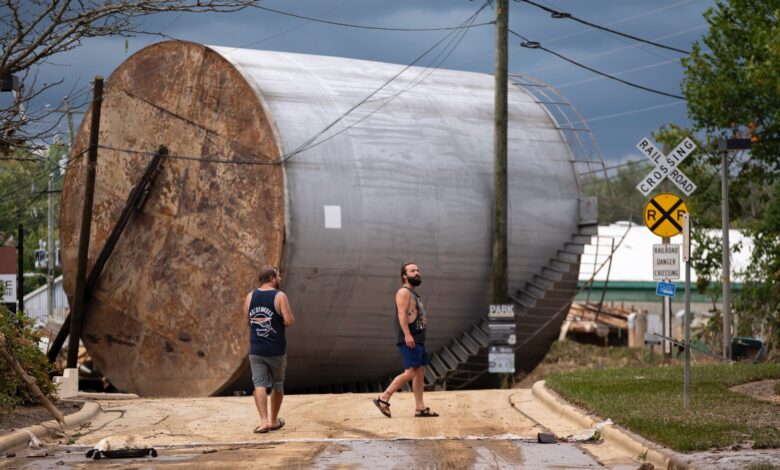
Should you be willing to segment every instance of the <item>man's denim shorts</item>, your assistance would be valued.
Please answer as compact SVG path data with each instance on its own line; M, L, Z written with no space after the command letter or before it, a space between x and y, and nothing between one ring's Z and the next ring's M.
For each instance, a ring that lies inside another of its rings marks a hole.
M249 355L249 360L252 373L252 379L255 388L272 388L279 391L283 391L283 384L285 377L285 373L287 360L286 355L276 356L265 356Z

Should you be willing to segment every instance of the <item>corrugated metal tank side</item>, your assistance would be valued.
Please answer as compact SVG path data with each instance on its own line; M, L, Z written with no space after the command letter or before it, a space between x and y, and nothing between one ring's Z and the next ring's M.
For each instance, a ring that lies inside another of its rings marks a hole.
M453 339L482 315L490 299L493 77L477 73L411 68L312 142L318 145L291 158L285 165L287 206L285 284L299 321L289 333L289 386L298 387L370 379L393 372L401 366L392 339L393 295L399 284L399 267L404 260L415 260L422 269L424 281L420 289L430 314L428 349L434 351ZM521 89L510 87L509 106L510 290L532 277L577 230L577 187L567 145L546 111ZM252 86L272 118L282 151L289 154L327 127L402 69L399 65L318 56L212 47L230 61ZM339 206L341 228L325 228L325 206Z

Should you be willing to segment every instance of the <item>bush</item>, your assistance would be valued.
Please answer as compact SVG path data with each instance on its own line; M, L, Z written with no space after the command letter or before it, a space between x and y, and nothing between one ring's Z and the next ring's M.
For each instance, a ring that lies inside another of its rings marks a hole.
M50 377L51 366L45 355L37 346L40 334L32 328L32 321L21 313L12 313L4 305L0 304L0 331L5 339L2 346L16 359L29 376L33 378L43 394L51 399L55 399L55 387ZM13 366L0 357L0 414L11 412L15 406L22 404L32 404L37 400L16 373Z

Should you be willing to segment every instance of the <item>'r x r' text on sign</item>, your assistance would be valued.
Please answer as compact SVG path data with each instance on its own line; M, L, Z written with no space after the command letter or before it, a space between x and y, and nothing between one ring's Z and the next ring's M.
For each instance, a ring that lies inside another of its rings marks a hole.
M636 187L645 197L662 182L664 178L668 178L687 196L693 193L697 187L689 178L676 168L697 146L690 138L686 137L669 155L665 155L661 152L651 143L649 139L644 138L637 144L637 148L649 159L653 162L656 166Z

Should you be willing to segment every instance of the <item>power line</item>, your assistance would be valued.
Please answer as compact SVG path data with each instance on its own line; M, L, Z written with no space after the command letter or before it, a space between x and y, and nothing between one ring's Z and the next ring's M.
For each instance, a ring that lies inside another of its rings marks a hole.
M27 204L17 210L13 214L13 218L16 219L20 218L26 210L32 207L40 198L43 194L48 194L48 190L42 190L36 194ZM56 175L52 180L53 182L58 181L61 177L61 175Z
M210 157L169 154L165 158L189 161L223 164L246 165L275 165L283 163L297 154L317 146L339 135L363 121L381 109L396 97L416 86L429 76L448 58L465 36L467 29L458 29L456 35L434 59L431 63L436 62L434 66L427 67L407 86L390 96L372 101L383 100L382 104L366 115L335 133L317 142L317 138L339 121L333 122L325 129L309 139L295 150L273 161L262 161L242 159L229 160ZM153 156L152 152L101 145L98 148L126 153L148 156ZM370 97L374 95L393 80L432 50L432 47L420 57L350 110L354 110L358 105L368 103ZM181 119L187 119L160 107L164 111L168 112ZM473 21L481 10L471 16L467 21ZM130 96L140 98L128 92L124 92ZM443 40L436 43L434 48L443 42ZM349 111L338 118L344 118ZM453 34L449 33L444 39Z
M86 154L88 150L84 150L67 161L64 166L57 164L56 167L50 170L44 170L36 174L29 180L21 184L15 186L1 195L0 194L0 199L3 199L16 193L22 189L34 183L47 176L54 171L58 170L63 170L67 171L69 168L71 163Z
M229 160L210 157L201 157L173 154L169 154L164 157L170 159L203 162L224 164L247 165L278 165L281 161L268 161L246 160ZM138 150L102 145L98 145L98 148L108 150L151 157L155 152Z
M493 24L493 22L487 22L465 26L425 28L411 28L389 27L382 27L347 23L328 20L305 16L284 11L274 9L257 5L253 5L254 8L282 15L330 25L340 26L361 29L388 31L415 32L448 31L470 28Z
M640 18L650 15L694 1L695 0L683 0L650 10L647 10L640 13L622 18L608 23L603 26L612 26L620 24ZM570 33L544 40L547 44L583 34L596 29L591 27L586 29ZM665 38L657 37L650 40L654 41Z
M641 66L612 72L611 74L616 76L635 72L670 64L675 63L679 64L679 60L672 59ZM559 89L600 80L605 77L591 77L586 79L572 81L556 85L554 85L554 88Z
M524 41L521 45L524 47L532 49L540 49L574 65L585 69L602 76L619 82L632 87L653 93L682 100L686 99L682 96L673 94L651 88L624 80L600 71L588 66L575 61L556 52L546 48L536 41L531 41L509 28L510 33L518 37Z
M559 19L570 19L585 25L620 36L640 42L687 55L689 55L690 51L685 50L666 45L625 33L578 18L571 14L566 12L562 12L542 5L530 0L514 0L517 2L524 2L551 13L552 18Z
M673 102L667 103L659 105L655 105L631 110L603 115L590 118L586 118L580 121L576 121L572 124L576 124L580 122L585 122L589 123L602 120L606 120L647 111L659 109L678 105L685 104L684 102L680 101L675 101Z
M303 143L294 150L281 158L279 162L285 162L298 154L325 141L314 143L316 139L323 135L334 126L359 107L366 103L379 92L413 66L441 44L449 37L467 28L453 28L441 39L397 73L390 78L364 98L339 116L324 128ZM482 11L485 8L493 1L487 0L468 18L459 26L463 26L471 24ZM399 93L389 98L390 101L401 93ZM333 137L329 137L325 140L328 140ZM347 129L343 129L340 133ZM353 126L358 123L354 123Z
M584 60L598 58L640 47L640 44L631 44L626 46L622 46L604 51L584 56L577 57L576 60ZM688 29L657 37L653 39L663 39L677 36L708 27L707 25L700 25ZM562 65L558 62L554 63L554 64L542 66L527 70L526 73L534 73L558 67ZM547 44L551 41L542 41L543 43ZM664 58L666 57L660 56L660 57Z

